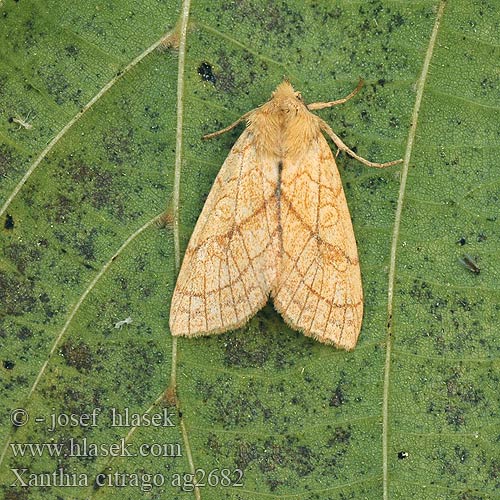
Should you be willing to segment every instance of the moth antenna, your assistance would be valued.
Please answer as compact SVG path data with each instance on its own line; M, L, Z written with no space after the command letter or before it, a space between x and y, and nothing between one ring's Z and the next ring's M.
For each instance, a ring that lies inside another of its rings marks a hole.
M233 129L234 128L249 117L252 112L253 111L250 111L241 116L239 119L230 125L218 131L204 135L201 139L205 140L221 135Z
M347 96L343 98L333 101L325 102L312 103L306 106L310 110L318 110L323 109L347 102L349 100L357 94L361 89L364 84L364 80L360 78L357 87Z

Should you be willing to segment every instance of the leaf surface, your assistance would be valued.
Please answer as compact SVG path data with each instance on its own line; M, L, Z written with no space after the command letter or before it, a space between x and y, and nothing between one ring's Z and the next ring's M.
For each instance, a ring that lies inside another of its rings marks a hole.
M494 1L259 2L255 1L215 2L132 1L74 2L0 1L0 362L1 484L5 498L162 498L245 499L266 498L329 499L405 499L418 492L421 499L491 499L497 494L500 462L494 446L498 439L499 210L498 111L500 80L498 71L500 10ZM405 164L383 170L369 169L342 154L338 160L358 242L365 295L364 323L357 349L348 353L320 344L288 329L270 303L241 330L209 338L172 340L168 328L169 304L180 260L214 178L242 128L206 142L200 137L226 126L266 100L285 74L309 103L345 97L362 77L367 81L361 93L344 105L318 112L356 153L378 162L404 157ZM157 425L134 425L133 414L159 414ZM40 473L68 474L69 485L56 478L43 487ZM50 448L22 448L29 443L62 445L61 457ZM31 472L39 481L24 488L12 468L28 481ZM23 419L22 408L30 416L26 425L12 426L12 418ZM462 262L469 257L481 270L476 274ZM200 486L195 489L190 474L196 470Z

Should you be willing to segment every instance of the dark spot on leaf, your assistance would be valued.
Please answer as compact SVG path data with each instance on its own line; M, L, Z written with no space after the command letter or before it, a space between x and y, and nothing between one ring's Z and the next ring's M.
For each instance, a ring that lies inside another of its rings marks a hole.
M122 374L121 379L116 381L117 386L116 391L127 391L127 397L130 404L145 404L152 396L150 392L153 376L160 365L162 367L165 361L163 352L154 341L149 340L140 344L128 344L124 349L122 358L129 361L122 364L121 368ZM139 372L141 375L140 380L136 379Z
M266 401L260 400L259 381L249 381L244 388L237 390L233 389L230 381L226 378L219 376L211 388L213 395L210 400L210 404L214 409L213 421L221 425L226 429L232 429L239 428L243 425L259 422L264 422L271 421L273 414L272 409L266 405ZM269 390L273 393L281 393L279 387L270 387Z
M388 181L386 178L382 177L369 177L366 181L362 182L361 185L365 190L369 190L371 194L375 194L378 189L382 187L384 187L388 185Z
M409 295L420 303L429 301L433 299L432 291L429 284L425 282L421 282L417 280L414 280L412 288Z
M409 455L408 452L404 451L399 451L397 455L399 460L402 460L408 458Z
M69 172L73 181L85 186L85 191L92 206L98 209L106 208L115 214L123 212L123 197L114 188L114 184L115 176L119 175L119 171L111 172L104 169L100 165L89 164L84 160L80 158L67 158L60 163L61 169L65 172Z
M333 407L338 407L348 401L348 400L344 393L342 389L342 386L339 384L334 391L331 398L330 399L329 405Z
M343 12L341 8L336 6L333 10L325 12L322 19L323 23L324 23L331 19L337 20L338 19L342 16ZM312 8L316 8L323 5L320 3L314 3Z
M80 49L77 46L73 45L69 45L65 47L65 51L68 56L74 58L76 58L79 54Z
M303 34L304 26L304 20L301 13L291 9L287 3L267 2L265 9L257 2L251 2L244 0L238 0L232 8L232 14L235 19L241 19L242 22L247 22L250 18L255 25L255 30L259 32L272 32L277 42L284 46L290 45L290 36Z
M29 488L24 487L22 491L17 491L13 489L5 490L4 497L3 495L3 500L28 500L29 498L28 491L29 493ZM18 0L14 0L16 1L16 3L20 1Z
M58 194L55 199L50 202L44 205L45 212L48 219L58 224L62 224L66 222L68 217L75 211L75 206L71 199L66 196L62 194Z
M87 234L79 236L77 240L75 245L78 250L83 257L87 260L95 260L95 240L98 235L98 231L94 228Z
M393 128L398 128L400 125L400 121L398 117L391 116L389 120L389 126Z
M267 477L266 482L268 485L271 492L274 492L279 486L284 484L284 482L283 480L279 480L275 478L268 478Z
M25 326L21 326L17 334L17 338L18 338L21 340L26 340L32 337L33 336L33 332L27 327Z
M466 244L466 239L465 237L461 237L457 242L457 244L460 244L462 246Z
M466 380L461 380L464 376L463 370L455 369L445 381L448 398L458 397L463 403L468 403L474 406L484 401L485 398L482 390L478 389Z
M484 500L485 497L481 494L479 494L469 490L462 492L459 497L458 495L458 500Z
M464 297L457 300L457 304L465 311L471 311L471 309L469 301L467 298Z
M229 367L262 367L268 359L270 353L266 343L260 341L256 336L236 334L236 335L227 336L227 340L224 344L225 349L224 364Z
M484 78L481 82L481 87L486 88L492 89L496 87L495 86L491 80L487 78Z
M448 424L453 426L457 429L465 424L465 410L458 406L451 404L445 405L445 409L446 420Z
M69 340L60 347L61 353L65 359L68 366L74 367L81 372L87 372L91 370L93 366L93 357L89 346L83 342L76 344L71 340Z
M37 69L37 73L44 82L48 93L52 96L58 105L62 105L69 101L71 101L78 106L81 105L79 101L82 93L82 88L71 88L70 83L64 74L59 72L51 65L42 65Z
M218 74L218 87L224 92L230 94L234 93L237 87L236 82L236 78L232 66L231 59L225 51L221 50L218 53L217 63L221 71Z
M4 360L3 363L3 367L8 370L12 370L14 368L15 364L15 362L11 360Z
M216 434L212 433L210 433L207 438L206 445L209 450L216 456L220 454L222 446Z
M213 84L215 84L217 80L216 76L214 75L212 66L207 62L202 62L198 68L198 74L201 76L202 80L207 81Z
M3 312L8 315L19 316L31 311L35 308L36 301L32 294L33 288L33 284L28 280L20 280L19 277L12 274L8 275L7 273L0 271L0 304L2 304Z
M399 13L398 13L394 15L393 15L390 20L388 24L388 33L392 32L395 28L399 28L401 26L405 24L405 20L403 16Z
M454 450L455 454L460 461L462 463L466 462L469 457L469 451L465 448L463 446L455 445Z
M364 32L371 31L371 21L367 19L365 19L358 27L361 32Z
M12 169L13 155L13 149L4 144L0 144L0 178L6 177L11 167Z
M238 442L237 447L235 459L236 467L244 471L248 466L251 462L257 460L259 456L257 447L258 446L254 443L249 442L242 440Z
M489 475L491 479L496 480L500 477L500 460L496 459L492 461Z
M71 380L67 386L60 384L51 387L54 399L62 401L62 406L64 413L83 414L90 414L96 407L103 408L103 404L102 400L103 396L103 389L92 387L87 384L74 384Z
M9 214L6 214L6 216L4 224L4 228L7 230L13 230L15 225L13 216Z
M209 383L208 381L203 379L204 380L197 380L196 383L196 391L202 401L206 403L213 395L214 393L214 385Z
M106 130L103 135L103 142L107 157L112 164L121 164L128 160L134 153L134 132L132 128L114 128Z
M340 444L349 444L351 436L351 431L350 427L343 427L339 426L334 429L333 435L329 438L327 443L329 447L331 447Z
M269 481L275 481L271 474L280 469L285 468L289 468L294 471L300 477L308 476L314 469L314 456L310 447L299 443L299 438L294 436L289 436L277 437L273 436L272 438L268 439L264 442L263 450L259 450L259 457L257 461L261 471L270 477L266 479L270 487L271 491L274 491L275 485Z

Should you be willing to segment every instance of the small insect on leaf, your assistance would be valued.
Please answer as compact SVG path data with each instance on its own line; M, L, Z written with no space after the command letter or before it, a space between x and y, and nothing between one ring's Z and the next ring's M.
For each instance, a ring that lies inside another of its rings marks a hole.
M479 274L481 270L474 258L467 254L464 254L460 260L459 259L460 263L470 271L475 274Z
M114 326L117 329L121 329L124 325L131 324L133 321L131 317L128 317L123 320L117 321Z
M24 119L19 116L11 117L8 119L9 123L15 123L19 125L18 130L22 128L26 129L27 130L31 130L34 126L29 122L29 118L31 113L30 111Z
M286 79L277 88L268 102L244 115L233 124L204 138L214 137L232 129L245 119L248 125L231 150L212 187L186 250L171 303L170 328L173 335L191 337L225 332L242 326L272 298L276 309L290 326L321 342L349 350L355 347L360 331L363 313L363 297L357 247L347 204L334 156L323 134L328 135L338 148L368 166L380 168L402 162L374 163L359 156L346 146L325 121L311 112L346 102L361 90L362 82L345 98L329 102L305 104L301 96Z

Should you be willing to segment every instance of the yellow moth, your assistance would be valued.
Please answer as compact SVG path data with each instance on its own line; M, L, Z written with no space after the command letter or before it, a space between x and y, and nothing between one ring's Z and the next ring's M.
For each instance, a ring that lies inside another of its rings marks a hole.
M170 328L173 335L191 337L225 332L242 326L272 298L276 309L290 326L321 342L349 350L355 347L361 326L363 313L363 295L357 249L348 207L334 156L322 132L332 139L339 151L344 151L368 166L383 167L395 164L402 160L379 164L363 159L350 150L323 120L311 112L345 102L358 92L363 82L347 97L331 102L306 104L288 81L283 81L277 88L268 102L244 115L229 127L204 137L212 137L230 130L243 120L247 121L247 127L232 148L213 185L189 242L173 294L170 316Z

